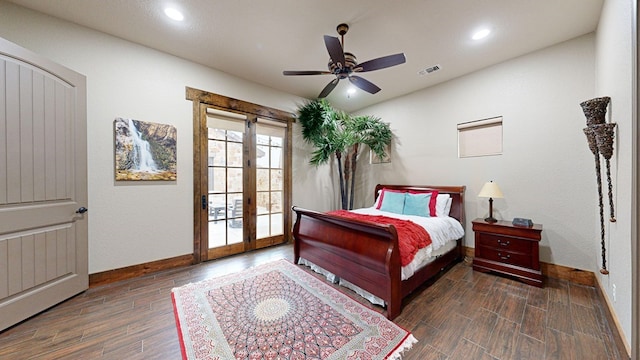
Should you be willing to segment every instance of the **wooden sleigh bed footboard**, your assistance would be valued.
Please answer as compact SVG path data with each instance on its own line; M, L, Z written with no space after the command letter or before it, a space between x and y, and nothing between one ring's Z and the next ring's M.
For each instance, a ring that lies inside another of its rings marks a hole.
M387 308L387 316L391 321L402 312L402 299L408 295L425 282L462 259L462 239L458 239L455 247L420 269L407 280L401 281L401 267L397 233L394 225L384 225L350 219L293 206L293 211L297 214L293 231L294 241L294 260L296 264L301 257L384 300ZM376 197L382 188L412 191L437 190L441 193L450 194L452 201L450 215L458 220L464 226L464 186L418 186L396 185L377 185L375 191Z

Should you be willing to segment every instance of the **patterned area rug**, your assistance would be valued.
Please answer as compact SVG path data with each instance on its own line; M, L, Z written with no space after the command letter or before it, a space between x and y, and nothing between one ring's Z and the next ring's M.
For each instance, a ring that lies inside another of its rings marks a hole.
M182 286L171 290L183 359L400 359L403 351L409 349L417 341L410 333L389 321L381 314L367 308L324 282L285 260L280 260L237 273Z

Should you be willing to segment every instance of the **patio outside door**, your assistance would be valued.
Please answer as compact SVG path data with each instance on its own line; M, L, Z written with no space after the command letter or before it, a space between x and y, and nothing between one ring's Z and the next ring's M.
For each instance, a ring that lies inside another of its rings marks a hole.
M212 109L207 109L207 208L207 239L208 246L207 259L212 259L285 242L285 217L283 212L285 195L285 149L287 124L250 115Z
M285 197L284 192L284 177L285 171L284 166L284 148L286 136L286 128L280 124L264 119L258 118L256 126L256 172L255 176L256 182L256 209L257 215L256 244L258 248L284 242L284 225L283 202Z
M205 261L290 241L292 229L291 196L292 132L293 114L280 110L192 88L186 87L186 99L193 102L194 178L194 263Z
M245 243L243 234L245 222L244 215L245 208L244 203L244 178L245 168L244 151L247 121L246 116L229 112L225 112L208 109L207 113L208 189L207 201L208 205L208 259L212 259L242 252L251 248L249 240Z

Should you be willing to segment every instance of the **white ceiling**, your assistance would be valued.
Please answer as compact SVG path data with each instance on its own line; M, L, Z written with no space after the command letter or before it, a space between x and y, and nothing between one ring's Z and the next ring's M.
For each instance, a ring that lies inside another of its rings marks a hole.
M285 92L312 99L333 79L333 75L303 76L282 76L282 70L325 70L329 59L322 35L337 36L336 25L345 22L351 27L345 37L345 50L354 53L360 62L404 51L407 60L405 64L360 75L383 89L374 95L359 90L349 98L345 95L350 82L343 80L327 98L335 107L353 111L378 102L403 95L596 30L603 0L326 0L51 0L8 0L14 3L208 66ZM185 20L178 23L167 18L163 11L165 6L172 6L184 12ZM480 41L471 40L470 35L483 26L493 30L490 36ZM422 77L418 71L437 64L441 67L440 71Z

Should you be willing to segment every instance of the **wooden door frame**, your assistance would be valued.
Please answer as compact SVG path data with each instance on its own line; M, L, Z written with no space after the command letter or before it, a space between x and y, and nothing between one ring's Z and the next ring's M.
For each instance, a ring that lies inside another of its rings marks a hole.
M287 137L283 148L285 171L283 175L283 191L284 195L283 206L284 236L287 242L291 242L291 233L292 217L291 212L286 210L291 208L292 182L291 170L292 162L292 130L291 125L295 120L294 115L284 111L208 92L194 88L186 87L186 99L192 101L193 113L193 162L194 190L193 194L194 228L194 250L193 255L194 263L199 263L208 260L208 244L203 241L208 229L208 209L202 209L202 196L208 196L203 190L208 188L207 177L208 160L206 155L208 151L208 142L203 140L207 137L201 131L206 128L207 114L207 108L213 108L224 111L245 113L250 117L258 117L288 123Z

